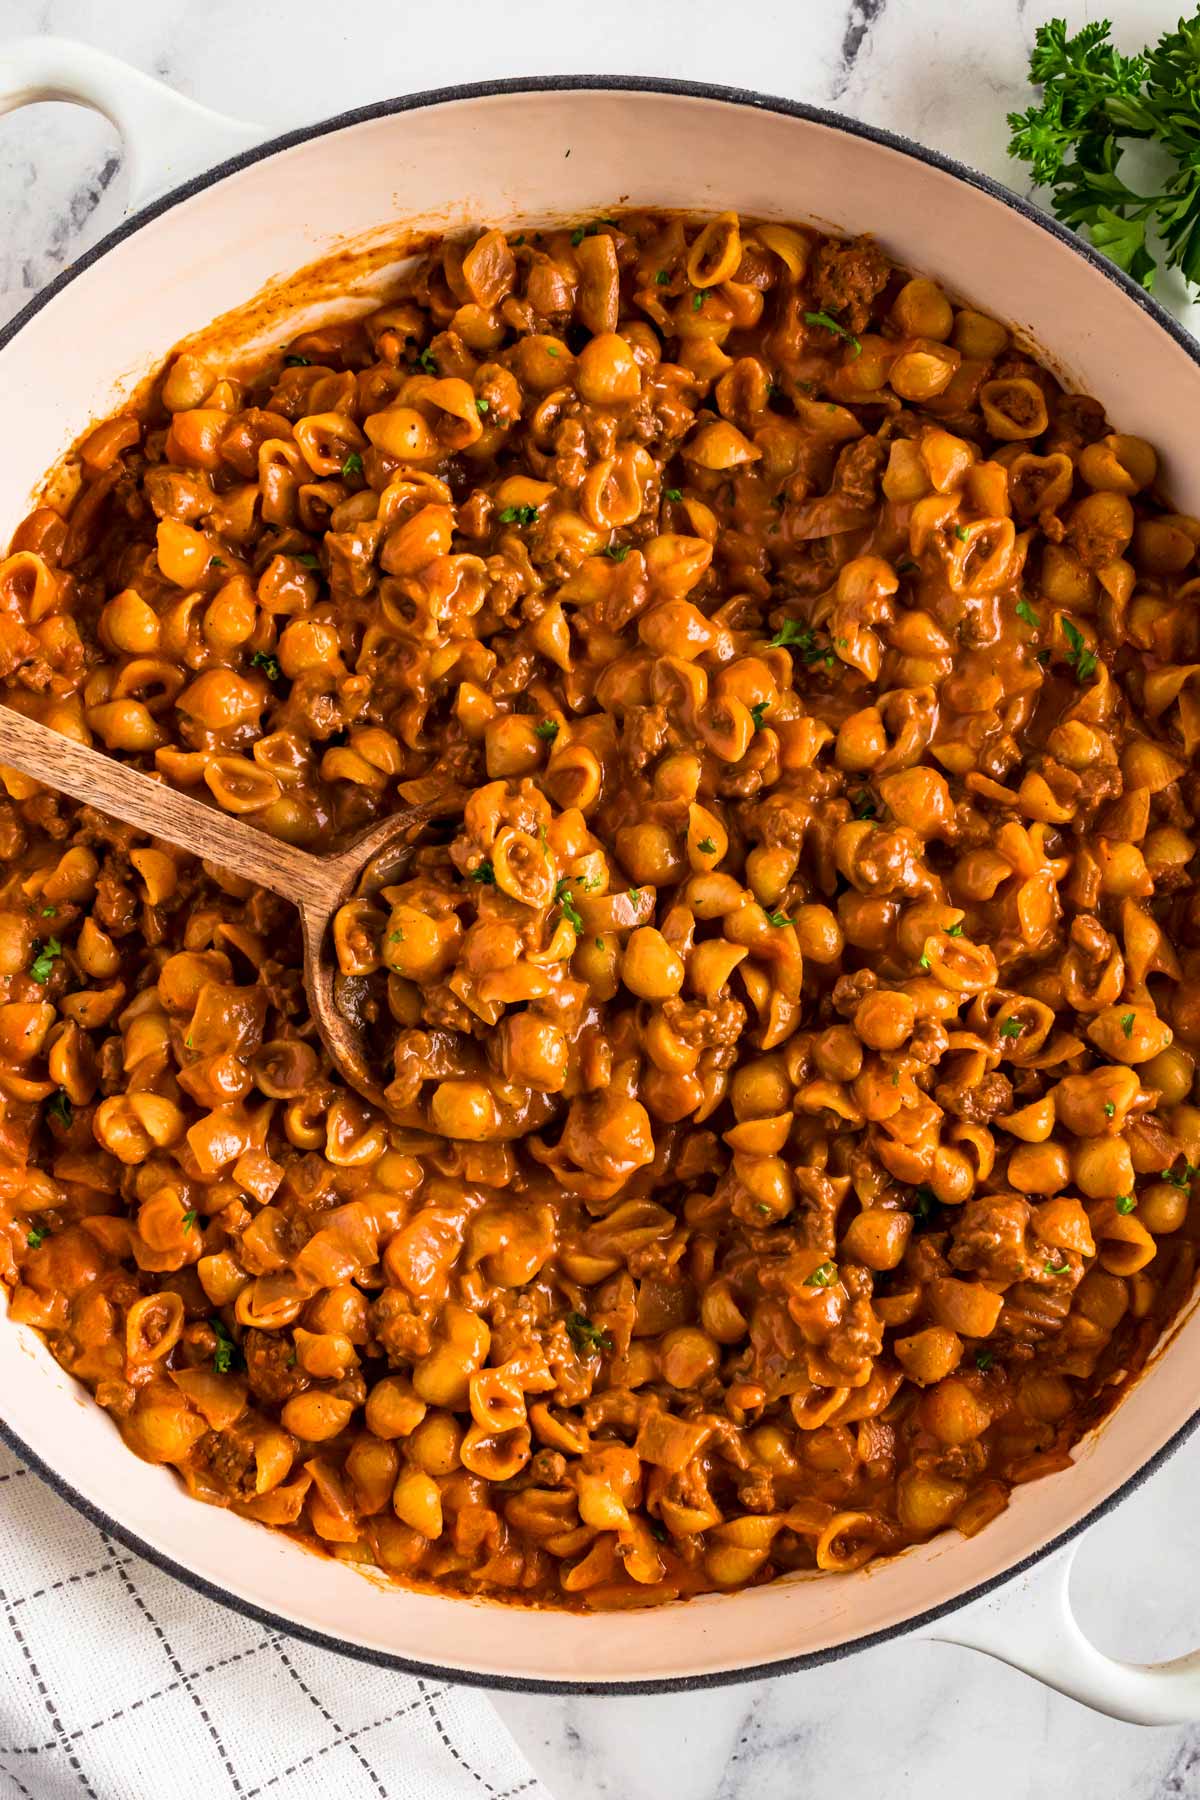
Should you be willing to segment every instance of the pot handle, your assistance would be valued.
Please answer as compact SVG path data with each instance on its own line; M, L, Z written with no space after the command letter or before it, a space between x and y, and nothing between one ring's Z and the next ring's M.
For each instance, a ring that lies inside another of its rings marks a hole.
M64 100L86 105L106 115L123 139L128 179L128 210L135 211L159 194L229 156L262 142L269 132L208 109L100 49L76 41L50 36L20 38L0 47L0 114L42 100Z
M922 1635L932 1640L956 1643L994 1657L1098 1712L1133 1724L1156 1725L1189 1723L1200 1720L1200 1651L1155 1664L1136 1664L1109 1657L1084 1637L1072 1609L1068 1584L1078 1544L1074 1543L990 1596L928 1628Z

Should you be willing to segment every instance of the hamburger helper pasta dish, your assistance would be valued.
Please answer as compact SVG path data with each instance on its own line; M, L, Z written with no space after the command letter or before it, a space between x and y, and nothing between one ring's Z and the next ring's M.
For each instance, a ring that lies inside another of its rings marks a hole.
M406 804L432 815L412 860L335 918L342 991L387 1059L387 1115L334 1078L305 1009L297 918L285 902L8 773L0 813L0 1264L13 1319L36 1327L141 1457L173 1466L195 1495L413 1583L562 1605L631 1606L813 1569L846 1571L949 1526L973 1535L1006 1506L1013 1484L1052 1474L1130 1382L1193 1286L1200 924L1192 875L1200 705L1197 522L1163 502L1152 445L1112 428L1097 400L1070 394L996 320L893 266L881 248L775 224L637 216L442 244L369 317L315 327L248 373L178 354L141 403L82 440L74 498L30 513L0 568L0 666L8 704L303 845L331 845Z

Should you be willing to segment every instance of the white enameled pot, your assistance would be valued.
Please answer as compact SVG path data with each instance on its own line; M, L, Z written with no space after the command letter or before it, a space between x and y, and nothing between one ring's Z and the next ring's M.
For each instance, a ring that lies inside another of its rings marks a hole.
M1101 258L991 182L903 141L831 114L752 94L637 79L571 77L499 83L404 97L255 146L262 133L207 112L97 51L46 38L0 48L0 111L45 97L74 99L107 113L124 135L138 212L38 297L0 338L0 410L7 436L0 472L0 540L21 518L40 479L91 420L105 415L174 345L292 272L342 248L379 252L345 310L364 310L403 231L545 221L640 205L817 221L850 232L875 231L897 259L1029 332L1069 384L1099 397L1122 430L1146 435L1160 448L1175 504L1200 513L1193 421L1200 411L1197 347L1168 316ZM101 1410L59 1370L34 1334L0 1320L0 1418L11 1445L85 1512L206 1594L349 1654L497 1685L639 1689L690 1686L829 1659L906 1630L974 1645L1115 1716L1151 1724L1200 1718L1200 1654L1146 1669L1112 1661L1084 1640L1070 1614L1066 1585L1073 1536L1169 1455L1196 1422L1200 1316L1193 1307L1124 1405L1079 1449L1071 1470L1018 1489L1009 1510L972 1541L951 1533L860 1574L793 1578L760 1589L631 1614L583 1616L488 1605L386 1588L343 1564L309 1555L275 1534L188 1498L170 1472L136 1461ZM286 301L255 321L282 339Z

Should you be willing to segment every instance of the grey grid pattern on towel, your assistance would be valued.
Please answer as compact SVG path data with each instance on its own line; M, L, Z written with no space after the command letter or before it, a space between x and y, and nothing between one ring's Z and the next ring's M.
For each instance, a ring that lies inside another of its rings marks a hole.
M0 1800L380 1800L549 1800L483 1693L459 1686L372 1667L290 1638L207 1600L129 1550L77 1513L0 1445Z

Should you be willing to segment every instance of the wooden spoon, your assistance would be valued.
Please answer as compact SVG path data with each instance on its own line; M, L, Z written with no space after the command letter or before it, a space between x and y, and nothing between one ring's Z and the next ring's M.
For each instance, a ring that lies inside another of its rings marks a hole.
M330 925L335 912L360 886L377 887L400 874L412 851L417 829L432 817L431 807L404 809L367 828L337 855L317 856L279 840L132 767L80 743L0 705L0 763L138 829L256 883L298 906L302 930L304 982L313 1019L330 1057L345 1079L375 1106L388 1109L360 1023L350 1020L339 1004L336 963L332 953Z

